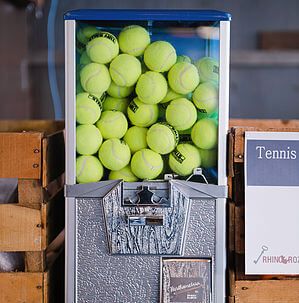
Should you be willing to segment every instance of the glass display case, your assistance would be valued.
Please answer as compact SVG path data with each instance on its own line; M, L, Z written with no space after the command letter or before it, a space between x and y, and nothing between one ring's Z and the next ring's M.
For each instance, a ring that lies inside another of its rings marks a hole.
M67 270L66 290L67 302L182 302L225 302L225 277L226 255L225 251L226 165L226 137L228 126L229 43L230 15L219 11L157 10L78 10L65 13L66 111L66 156L67 242L66 246ZM169 258L176 258L175 266L194 266L198 260L206 260L210 266L199 266L204 271L210 269L208 283L203 284L199 273L196 281L190 275L168 279L161 266ZM183 294L164 294L168 292L160 281L168 281L170 292L172 279L176 289L181 287L179 282L190 286ZM193 287L196 283L205 289L201 291ZM179 261L188 258L188 262Z

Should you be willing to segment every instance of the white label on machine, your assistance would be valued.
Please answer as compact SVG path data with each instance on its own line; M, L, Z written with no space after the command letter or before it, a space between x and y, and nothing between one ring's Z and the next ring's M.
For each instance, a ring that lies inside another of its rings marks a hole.
M245 274L299 274L299 133L293 132L245 132L245 161L244 165L245 173Z

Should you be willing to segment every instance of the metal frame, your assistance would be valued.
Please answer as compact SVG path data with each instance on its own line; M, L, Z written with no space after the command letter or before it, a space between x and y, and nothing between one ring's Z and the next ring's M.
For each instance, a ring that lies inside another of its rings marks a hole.
M76 20L65 20L65 70L66 88L65 92L66 104L66 185L75 185L75 162L76 156L75 141L75 97L76 79L75 64L76 60L75 55L75 42ZM226 170L226 136L228 129L229 93L229 67L230 21L220 21L220 46L219 103L218 154L218 185L227 185ZM215 275L216 303L225 303L226 290L226 200L222 198L217 199L216 212L216 270ZM76 224L76 215L75 198L67 197L66 202L66 263L65 267L66 273L66 281L65 302L76 302L76 253L75 246Z
M65 23L65 88L66 128L66 185L72 185L76 183L75 174L75 167L76 151L75 146L76 142L75 137L75 130L76 126L75 119L75 89L76 87L75 54L76 49L75 44L76 20L67 20ZM75 209L75 198L66 198L66 212L65 219L66 225L65 260L65 302L72 303L76 302L75 293L75 262L76 258L75 253L75 236L76 232Z
M230 43L230 21L220 21L220 53L219 96L219 113L218 142L218 185L227 185L226 166L227 142L227 138L229 114L229 65ZM216 303L225 302L226 294L226 265L227 261L226 248L226 199L217 199L216 206L216 255L215 289L217 289L216 294Z

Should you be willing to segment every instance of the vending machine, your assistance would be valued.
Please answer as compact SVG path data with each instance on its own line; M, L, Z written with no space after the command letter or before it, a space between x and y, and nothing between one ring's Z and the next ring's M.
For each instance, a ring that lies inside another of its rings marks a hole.
M207 10L74 10L65 14L66 169L66 302L147 303L165 302L216 303L225 302L226 292L226 204L227 190L226 167L226 137L228 128L230 15L224 12Z

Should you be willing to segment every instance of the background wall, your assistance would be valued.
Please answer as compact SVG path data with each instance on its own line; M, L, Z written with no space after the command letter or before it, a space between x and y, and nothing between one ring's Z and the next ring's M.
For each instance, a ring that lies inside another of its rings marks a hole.
M82 8L107 8L198 9L214 9L223 10L231 13L233 18L231 26L231 71L230 94L230 116L236 118L279 118L286 119L299 118L299 51L263 51L257 50L257 33L263 31L299 31L299 0L290 0L282 2L278 0L228 0L224 1L208 0L175 0L171 1L161 0L142 1L134 0L129 1L105 0L100 1L88 0L65 0L59 1L55 25L56 41L57 73L59 89L62 101L64 97L64 63L63 59L64 43L63 13L68 10ZM48 82L47 67L47 39L46 30L50 1L45 1L42 11L43 15L40 19L36 18L35 10L17 10L9 4L0 2L0 32L3 42L0 48L1 103L0 118L53 118L54 114Z

